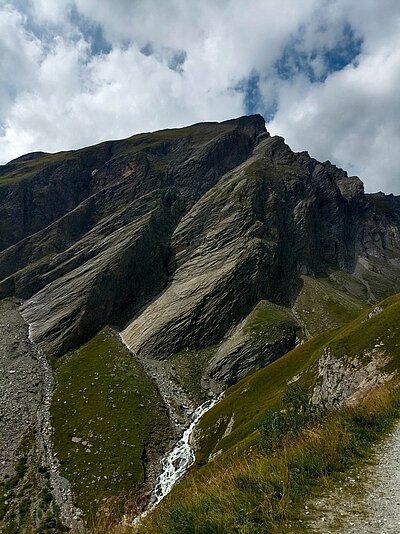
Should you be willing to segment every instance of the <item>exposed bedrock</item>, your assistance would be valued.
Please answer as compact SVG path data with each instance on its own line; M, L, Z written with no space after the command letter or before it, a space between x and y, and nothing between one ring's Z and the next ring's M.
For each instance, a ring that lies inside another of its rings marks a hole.
M197 349L220 345L208 367L206 380L229 385L253 366L264 365L294 346L296 325L291 320L273 341L239 332L263 300L290 309L299 290L300 275L317 276L339 270L364 278L369 300L381 298L400 284L400 200L392 195L365 195L362 182L327 162L321 164L304 152L294 154L281 137L269 137L261 116L252 116L219 123L204 123L185 128L137 135L125 140L109 142L78 151L49 155L35 154L0 167L0 221L3 239L0 245L0 297L14 294L26 300L21 311L31 326L32 338L57 356L82 343L108 323L121 327L125 343L142 358L165 359L187 347ZM378 286L384 287L380 295L375 295ZM391 283L379 284L383 277Z
M72 346L80 344L96 332L98 328L123 317L123 313L130 309L135 311L166 284L166 266L169 252L167 245L171 220L167 210L161 206L146 214L133 219L131 223L116 230L102 239L87 243L88 247L82 250L82 254L89 256L81 263L82 258L75 260L78 265L55 279L22 305L22 314L31 327L32 335L36 341L45 345L48 350L57 354L62 354ZM92 246L96 248L95 254L90 254Z
M202 384L204 388L219 392L234 384L250 370L257 370L276 360L294 347L296 342L299 325L293 315L285 308L271 304L266 301L260 301L251 312L220 345L206 368Z
M365 235L371 236L375 228L368 218L373 209L369 206L358 178L351 178L328 163L320 164L305 154L293 154L281 138L275 137L262 140L248 160L226 175L182 218L171 239L172 256L170 269L173 273L168 287L125 328L122 335L132 351L143 356L165 359L185 347L203 348L217 343L245 318L261 299L290 306L296 295L298 273L313 275L326 272L332 269L354 270L359 253L368 245L360 236L360 228L365 225ZM211 372L219 382L231 383L233 377L240 376L257 362L266 362L294 347L295 336L284 332L275 349L269 347L270 356L263 357L264 349L247 343L250 352L255 351L253 360L244 346L216 359L212 365L226 368L219 372L216 367ZM396 239L387 244L382 242L379 250L382 257L387 253L386 246L397 245ZM393 227L383 219L380 223L390 233ZM242 362L238 360L237 353L243 354ZM230 364L232 368L230 375L226 369Z
M120 154L110 159L99 169L93 169L89 196L49 226L13 245L0 254L0 295L4 297L13 293L28 299L22 309L25 318L31 325L32 337L53 353L60 354L87 339L101 327L110 323L123 323L166 286L168 277L168 263L170 256L170 238L180 218L200 196L216 182L225 171L246 159L253 149L258 135L264 128L262 117L254 116L218 124L200 124L190 128L143 135L116 144Z

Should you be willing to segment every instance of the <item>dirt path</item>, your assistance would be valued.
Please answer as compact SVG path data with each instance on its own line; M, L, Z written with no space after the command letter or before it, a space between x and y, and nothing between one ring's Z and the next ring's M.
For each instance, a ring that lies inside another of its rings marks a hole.
M396 534L400 533L400 422L389 437L376 447L372 465L358 469L349 476L343 485L334 492L323 497L312 503L306 512L312 518L309 523L310 532L329 534L329 533L344 534Z

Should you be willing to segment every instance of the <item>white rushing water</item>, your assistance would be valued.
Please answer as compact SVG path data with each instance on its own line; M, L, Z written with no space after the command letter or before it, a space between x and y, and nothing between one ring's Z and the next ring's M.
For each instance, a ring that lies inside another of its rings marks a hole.
M170 452L161 460L160 472L151 495L151 497L146 509L132 521L128 516L123 521L134 526L138 525L143 518L157 506L160 502L171 490L175 484L186 472L193 464L195 460L195 451L191 444L191 437L196 425L204 414L214 406L222 398L222 393L219 397L206 401L193 412L185 409L185 422L188 426L181 437ZM177 422L178 416L172 400L178 400L180 404L184 405L191 410L192 406L185 393L170 380L166 373L147 358L141 358L131 350L130 346L126 342L122 333L118 333L122 342L140 363L151 378L155 380L161 395L168 409L171 420Z
M190 443L190 439L196 425L202 416L216 404L219 399L217 398L205 402L195 410L191 424L185 431L181 439L176 444L172 450L161 460L161 472L152 494L152 500L150 506L152 508L158 504L171 490L174 485L194 463L195 459L195 451Z
M184 432L181 438L172 449L161 461L161 472L155 485L149 505L146 511L136 518L133 523L135 525L159 504L162 499L170 492L175 484L193 464L195 460L195 452L193 447L190 442L192 434L196 425L204 414L209 410L220 400L221 396L207 401L197 408L193 414L191 424Z

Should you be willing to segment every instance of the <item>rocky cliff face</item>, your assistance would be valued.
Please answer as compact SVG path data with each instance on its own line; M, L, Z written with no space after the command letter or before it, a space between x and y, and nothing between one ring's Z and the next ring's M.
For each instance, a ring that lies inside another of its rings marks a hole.
M384 287L387 294L397 287L400 271L400 198L381 194L365 195L361 181L327 162L319 163L305 152L293 153L281 137L269 137L261 116L251 116L221 123L204 123L185 128L135 136L127 140L110 142L78 151L51 155L39 153L23 157L0 168L0 296L16 295L26 300L21 311L31 326L31 336L47 350L59 356L87 339L106 324L120 325L125 343L142 358L166 359L186 347L198 349L222 343L210 363L204 381L225 384L236 380L254 365L263 365L294 346L298 325L294 316L270 344L264 338L240 333L263 300L291 308L301 288L300 275L317 276L339 270L350 274L365 286L366 298L375 299L374 286ZM276 316L267 313L262 329L273 330L276 326ZM390 287L380 284L381 279L390 280Z
M3 225L12 228L11 208L30 215L23 220L14 244L3 251L0 256L1 297L14 293L28 300L23 308L23 314L31 325L34 339L43 342L45 347L59 354L81 343L105 324L125 321L167 284L170 255L170 238L180 218L226 171L240 163L250 155L263 125L262 117L251 117L219 124L201 124L190 128L140 135L125 141L109 143L71 153L38 157L33 160L35 167L32 172L32 160L8 164L2 169L4 186ZM48 202L49 210L39 209L40 202ZM32 233L24 238L31 227Z

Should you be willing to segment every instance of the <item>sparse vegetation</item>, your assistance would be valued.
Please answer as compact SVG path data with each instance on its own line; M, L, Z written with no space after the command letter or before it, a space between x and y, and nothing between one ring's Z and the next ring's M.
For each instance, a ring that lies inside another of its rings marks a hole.
M47 171L52 168L55 170L58 166L68 161L73 160L79 161L73 151L67 152L60 152L52 154L45 154L36 159L18 162L13 167L8 174L0 175L0 186L5 185L13 184L24 180L28 180L43 170Z
M203 374L206 367L216 350L217 346L212 346L198 351L191 349L185 349L176 354L167 361L167 366L172 376L183 388L192 400L200 405L206 398L206 393L202 388L200 378Z
M135 154L142 151L150 153L154 150L158 157L162 156L163 149L168 148L168 144L175 140L185 138L189 138L193 144L201 144L210 140L210 135L214 136L218 135L217 129L221 135L229 129L229 125L225 124L218 124L200 123L184 128L167 129L155 132L138 134L124 140L119 141L116 147L117 155L128 155ZM79 164L79 158L86 153L103 148L106 143L103 142L96 145L90 146L77 151L66 151L50 154L44 154L34 159L16 162L8 173L0 174L0 186L12 184L28 179L34 176L43 169L47 170L51 167L57 168L57 166L73 160Z
M316 278L305 276L302 277L302 287L294 307L295 312L304 325L309 335L316 335L323 331L339 327L356 318L359 314L366 306L363 299L350 295L345 288L346 281L344 273L336 273L332 276L328 276ZM358 291L361 295L364 288L360 285ZM340 276L344 280L340 284L337 279ZM356 280L352 280L348 283L356 284ZM363 296L367 301L367 295Z
M321 407L317 408L311 404L307 388L303 385L296 383L289 385L282 399L282 404L284 407L282 410L270 412L265 415L260 425L261 443L262 449L268 453L284 445L287 440L292 440L302 432L307 426L314 425L321 420L325 410Z
M0 484L0 521L3 519L6 513L8 507L7 506L7 496L8 492L4 484Z
M24 435L18 449L18 457L15 467L15 475L6 478L0 485L0 518L1 524L0 529L2 533L17 534L23 533L36 534L59 534L68 530L61 522L58 507L53 498L47 469L40 465L40 455L35 430L32 426Z
M274 181L281 180L283 179L289 181L295 177L304 176L305 172L301 165L296 164L290 165L279 162L280 163L272 163L266 159L258 159L246 167L246 175L253 180Z
M293 318L290 312L282 307L273 304L264 300L263 299L256 307L250 315L247 323L245 327L245 332L255 337L267 331L269 335L273 337L273 335L276 330L279 332L281 326L288 322L293 322Z

